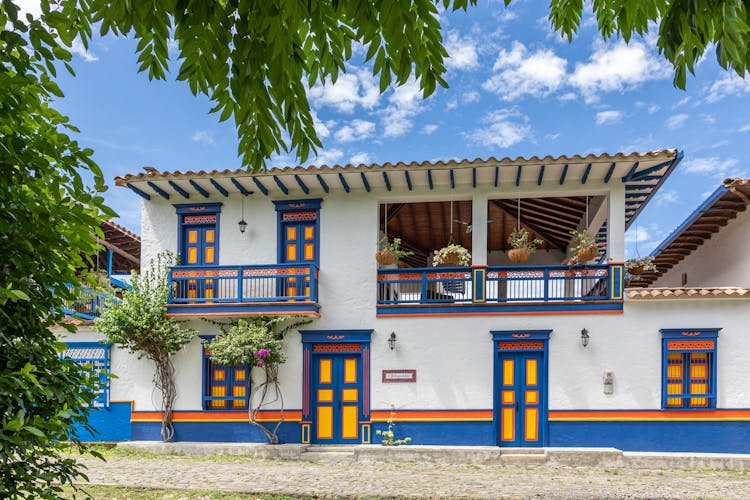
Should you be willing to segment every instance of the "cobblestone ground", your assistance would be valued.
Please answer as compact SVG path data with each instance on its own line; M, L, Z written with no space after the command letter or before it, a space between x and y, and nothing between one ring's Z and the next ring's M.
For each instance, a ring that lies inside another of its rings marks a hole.
M403 463L319 463L263 460L240 457L192 457L146 454L138 456L109 456L106 463L88 456L84 458L91 484L184 489L211 489L237 492L306 495L328 498L394 497L405 498L750 498L750 472L691 470L670 471L635 469L609 469L539 466L529 467L446 465Z

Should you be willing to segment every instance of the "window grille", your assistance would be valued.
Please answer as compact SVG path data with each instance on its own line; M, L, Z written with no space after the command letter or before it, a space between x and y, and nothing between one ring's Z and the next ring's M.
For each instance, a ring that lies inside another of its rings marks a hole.
M202 398L204 410L248 410L250 390L250 367L246 365L235 367L231 367L217 363L211 360L207 337L204 337L203 356L203 393Z
M663 372L662 405L663 409L707 409L716 408L716 346L718 329L707 330L692 329L679 331L669 330L662 330L663 336Z
M111 344L91 343L79 343L69 342L65 350L61 353L61 357L70 359L76 362L89 373L93 373L97 379L95 391L98 394L92 404L93 407L103 407L108 408L110 404L110 380L109 376L110 364L110 352Z

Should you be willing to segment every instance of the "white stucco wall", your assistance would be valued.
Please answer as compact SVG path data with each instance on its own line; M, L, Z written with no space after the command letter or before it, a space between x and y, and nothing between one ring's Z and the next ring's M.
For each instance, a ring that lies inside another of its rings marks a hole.
M654 282L653 287L669 287L682 286L682 274L687 273L687 287L716 286L750 286L750 259L748 255L750 251L750 210L740 213L724 227L688 256Z
M549 409L655 409L661 407L661 328L721 327L718 346L720 407L750 407L750 372L744 371L741 353L750 351L750 337L746 333L746 322L750 314L750 300L629 301L623 314L476 316L409 318L376 318L376 264L374 258L378 234L378 204L383 202L420 201L502 197L607 194L610 186L590 182L584 191L552 184L523 186L508 193L458 185L455 191L434 191L414 195L408 192L376 193L352 192L311 193L309 198L323 197L320 213L320 269L319 290L321 316L303 329L373 329L371 356L371 408L387 408L392 402L398 408L429 409L491 409L494 353L490 330L552 329L549 346ZM273 200L258 193L245 198L246 233L240 234L237 225L241 215L240 195L174 202L220 202L219 264L224 265L276 264L277 220ZM115 349L112 354L113 370L119 378L112 380L112 399L134 400L136 410L153 410L159 401L151 393L153 369L148 361L135 358ZM177 216L171 203L156 197L143 204L142 249L144 267L159 250L177 251ZM175 409L196 410L201 408L201 346L197 338L175 357L178 396ZM298 332L290 332L284 342L289 361L279 370L287 409L302 407L302 346ZM719 245L725 252L721 261L740 260L740 254L727 255L729 247L736 253L748 248L750 231L733 230L729 225L719 237L732 239L733 244ZM385 369L417 369L417 383L382 384L381 371ZM218 334L218 326L196 319L187 324L205 334ZM604 395L602 383L604 371L614 371L614 395ZM563 257L552 252L540 252L533 256L532 264ZM588 329L592 340L586 349L580 345L580 329ZM617 187L613 207L622 207L625 191ZM621 233L609 245L617 254L623 246ZM391 351L386 340L393 331L398 337L396 349ZM71 340L82 341L97 337L93 332L83 332ZM503 263L504 257L494 253L488 256L490 264ZM750 269L750 259L746 259L744 270ZM475 221L475 226L484 226L484 221ZM747 223L747 213L740 217Z

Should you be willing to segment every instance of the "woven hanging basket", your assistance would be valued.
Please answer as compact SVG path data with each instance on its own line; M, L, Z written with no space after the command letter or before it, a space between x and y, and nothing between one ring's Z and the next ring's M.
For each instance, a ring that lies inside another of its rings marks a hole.
M379 265L393 265L396 261L396 255L389 250L385 249L380 251L376 252L375 256L376 260Z
M515 264L521 264L527 261L531 253L528 248L517 248L515 249L508 250L507 254L510 261Z
M624 287L630 287L631 285L632 280L629 278L625 278L624 281Z
M451 266L458 266L460 262L460 254L454 252L443 254L442 262L444 265Z
M598 247L595 245L591 245L589 246L578 250L577 255L578 259L583 263L587 262L594 259L598 254Z
M632 274L634 276L639 276L644 273L644 267L642 266L635 266L637 267L632 267L628 269L628 273Z

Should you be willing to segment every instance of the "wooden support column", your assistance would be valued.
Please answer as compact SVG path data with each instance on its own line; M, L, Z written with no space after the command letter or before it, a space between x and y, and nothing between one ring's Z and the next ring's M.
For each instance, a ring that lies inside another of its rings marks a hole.
M488 231L488 203L487 194L473 194L472 201L472 266L487 266Z
M609 197L609 209L607 231L608 229L608 236L607 240L608 246L608 258L610 262L624 262L625 258L624 240L625 230L625 185L621 182L613 182Z

